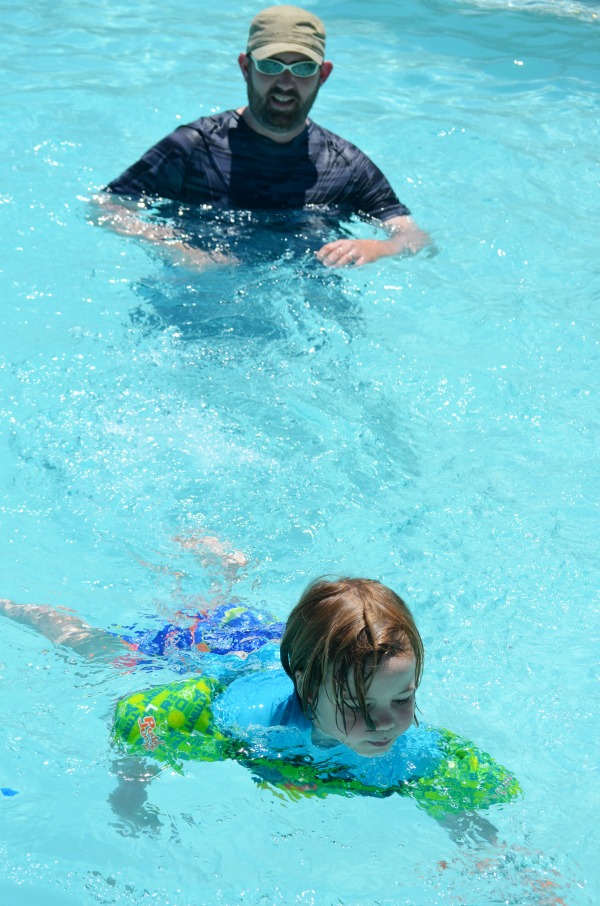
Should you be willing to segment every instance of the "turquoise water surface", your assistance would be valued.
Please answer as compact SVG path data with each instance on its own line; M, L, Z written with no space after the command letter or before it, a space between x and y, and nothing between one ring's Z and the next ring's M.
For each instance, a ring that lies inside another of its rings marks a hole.
M184 211L188 230L225 237L243 251L240 265L201 273L175 266L154 250L89 224L88 198L177 124L245 102L237 58L258 5L225 0L214 12L189 1L34 3L5 3L1 211L3 296L0 388L2 491L1 596L70 607L96 626L150 621L228 592L231 578L180 540L205 530L246 552L249 565L237 574L235 595L284 619L309 578L328 572L374 576L398 589L412 606L426 644L427 660L418 702L423 720L461 732L516 772L524 798L485 815L498 830L496 842L455 839L406 798L279 801L235 763L189 765L182 776L166 770L150 784L142 820L129 821L115 805L115 755L108 736L114 700L148 682L147 676L88 664L18 625L3 620L0 662L5 738L0 765L0 786L18 793L1 797L0 901L13 906L308 904L422 906L439 903L591 906L600 899L597 777L599 302L598 266L600 5L594 2L311 2L328 27L334 72L318 98L314 119L361 146L385 172L416 219L434 238L438 252L337 274L319 269L312 257L310 228L238 215L217 223ZM344 229L371 236L371 227L351 222ZM166 667L152 682L174 678Z

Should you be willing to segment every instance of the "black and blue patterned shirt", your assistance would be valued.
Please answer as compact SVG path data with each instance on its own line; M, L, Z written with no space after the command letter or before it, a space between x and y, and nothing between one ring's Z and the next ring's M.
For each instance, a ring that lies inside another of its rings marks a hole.
M254 131L237 111L231 110L214 116L204 117L179 128L148 150L141 159L106 187L107 191L128 196L151 196L171 199L186 204L209 205L220 209L269 210L299 209L309 205L334 207L345 213L372 217L384 221L411 213L400 201L383 174L367 156L351 143L310 121L302 133L287 143L278 143Z

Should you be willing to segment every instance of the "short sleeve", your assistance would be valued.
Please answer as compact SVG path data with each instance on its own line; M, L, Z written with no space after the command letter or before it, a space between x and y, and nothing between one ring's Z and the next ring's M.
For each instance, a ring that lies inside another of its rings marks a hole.
M238 731L244 731L253 726L271 727L273 722L273 717L280 707L289 697L293 687L288 677L281 670L241 676L232 682L225 691L214 703L214 713L220 728Z
M147 195L176 200L180 200L184 189L187 165L196 135L193 129L181 127L149 149L139 160L106 186L105 191L117 194L138 197Z
M358 208L361 214L384 221L400 216L408 216L411 212L399 199L381 170L363 153L356 149L355 172L357 199Z

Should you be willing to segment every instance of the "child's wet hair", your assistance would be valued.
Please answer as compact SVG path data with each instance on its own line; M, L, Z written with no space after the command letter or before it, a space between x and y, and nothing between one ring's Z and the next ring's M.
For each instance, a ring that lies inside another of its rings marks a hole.
M326 681L331 684L337 712L345 726L344 703L351 702L369 725L366 697L370 681L378 665L386 658L397 655L415 655L415 685L419 685L422 673L424 657L423 643L410 611L400 596L375 580L342 577L334 579L319 578L308 586L288 618L280 649L282 665L294 684L305 714L314 713L320 689Z

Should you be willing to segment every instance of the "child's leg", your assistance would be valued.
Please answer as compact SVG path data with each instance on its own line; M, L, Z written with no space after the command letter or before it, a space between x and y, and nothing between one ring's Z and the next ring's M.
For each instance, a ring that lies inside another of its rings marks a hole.
M245 554L233 548L229 543L211 535L194 534L186 536L176 536L171 539L184 550L194 552L200 565L209 575L212 587L220 589L218 593L212 591L208 597L188 596L188 605L200 611L214 608L233 599L231 589L240 577L240 571L248 565L249 561ZM183 596L181 584L185 573L167 566L155 564L137 556L139 564L153 571L174 577L176 594Z
M211 579L211 584L215 590L220 589L218 594L211 593L210 597L206 604L209 609L231 599L233 588L242 576L244 569L249 565L249 561L244 553L232 547L227 541L223 541L216 536L200 534L192 534L185 536L176 536L172 539L183 549L193 553L201 567Z
M0 599L0 613L15 621L34 628L53 643L71 648L78 653L90 657L98 655L123 655L127 649L126 645L118 638L100 629L92 627L74 614L67 611L56 610L48 606L36 605L18 605L6 599Z
M218 537L209 535L191 535L186 537L182 536L176 536L173 540L182 546L182 548L196 551L200 556L203 550L220 560L224 569L231 568L235 570L244 567L248 565L248 559L244 553L235 549L227 542L222 541Z

